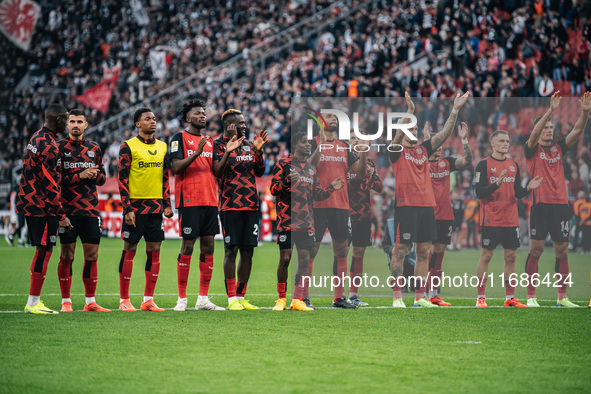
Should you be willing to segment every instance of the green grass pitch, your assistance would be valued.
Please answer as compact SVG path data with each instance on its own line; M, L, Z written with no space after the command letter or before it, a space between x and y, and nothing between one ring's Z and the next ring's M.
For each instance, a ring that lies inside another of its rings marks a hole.
M386 286L360 290L360 295L372 308L353 310L332 310L329 288L312 288L312 300L319 308L314 312L271 311L276 295L277 245L267 243L255 250L255 262L248 289L251 302L267 310L232 312L188 311L180 314L171 310L176 300L176 257L180 249L180 240L164 241L155 301L168 311L161 313L83 313L82 248L78 247L72 289L74 313L55 316L26 315L22 313L27 297L32 249L0 246L0 329L1 335L0 370L0 392L107 392L406 392L588 392L591 385L591 309L587 308L591 291L589 286L591 258L572 253L569 258L574 281L568 296L582 307L572 311L555 308L556 290L543 285L537 290L542 309L502 309L504 292L497 274L502 272L502 251L499 247L489 268L496 274L493 286L487 289L488 310L474 309L476 289L469 287L444 287L441 295L452 303L453 308L392 310L391 292ZM117 270L123 241L103 238L100 250L97 302L116 311L119 299ZM479 251L446 252L443 268L447 276L475 275ZM60 299L57 275L58 247L51 258L42 296L47 307L59 308ZM222 267L223 245L216 242L215 265L210 293L215 304L226 306ZM143 266L145 258L143 241L138 247L131 284L132 303L139 308L144 282ZM366 271L384 281L388 274L384 255L379 249L369 248L365 260ZM332 269L330 245L323 245L315 266L315 275L328 275ZM194 306L198 287L198 265L195 257L189 280L189 306ZM554 271L553 249L547 248L540 261L540 274ZM517 252L517 271L522 274L527 251ZM518 286L515 296L525 302L525 289ZM407 306L413 305L411 295L404 295Z

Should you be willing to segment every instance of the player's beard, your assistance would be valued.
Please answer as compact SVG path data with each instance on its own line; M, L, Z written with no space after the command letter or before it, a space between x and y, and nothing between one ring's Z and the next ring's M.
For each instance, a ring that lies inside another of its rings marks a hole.
M197 130L198 130L200 134L203 128L204 129L205 128L205 124L203 124L203 125L191 122L191 126Z

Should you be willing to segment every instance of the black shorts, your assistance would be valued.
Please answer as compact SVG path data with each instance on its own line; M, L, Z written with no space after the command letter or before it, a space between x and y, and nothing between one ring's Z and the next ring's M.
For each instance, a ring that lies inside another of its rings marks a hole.
M179 236L186 239L195 239L202 236L214 236L219 233L218 214L218 208L214 206L197 206L193 207L183 207L179 208Z
M452 223L452 229L454 232L458 232L461 231L461 228L463 220L463 215L462 215L455 218L454 219Z
M498 227L482 226L481 247L484 248L494 250L499 243L503 246L504 249L518 249L520 245L519 227Z
M453 227L452 225L453 221L451 220L436 220L436 224L437 238L435 242L439 244L448 245L451 243L451 235Z
M63 228L59 228L60 242L63 244L71 244L76 243L77 236L79 236L83 244L92 244L99 245L102 232L101 217L77 216L73 216L69 218L73 227L74 228L66 233Z
M146 242L162 242L164 239L164 226L162 214L135 214L135 228L126 224L125 219L123 221L122 230L122 234L121 236L123 240L133 244L137 244L143 236Z
M570 219L571 215L570 210L567 204L549 204L539 203L532 206L530 214L530 229L531 239L540 240L545 240L549 231L553 242L568 242L570 233Z
M300 231L286 231L284 232L279 232L277 236L277 242L280 250L293 249L293 245L295 244L298 250L308 250L312 249L315 245L315 236L314 232Z
M258 246L259 228L259 211L243 211L229 210L220 212L220 218L222 226L225 246Z
M59 224L59 220L54 216L35 217L33 216L25 216L30 240L32 246L50 246L52 247L56 245Z
M395 243L413 243L432 242L437 238L436 223L433 207L421 207L404 206L396 208L395 213L396 234Z
M321 242L327 227L333 240L338 241L348 240L351 236L351 227L350 214L348 209L328 208L315 208L313 212L314 216L315 234L319 237L317 241Z
M351 242L354 247L366 247L372 245L372 240L371 221L351 221L351 227L352 233L350 238Z

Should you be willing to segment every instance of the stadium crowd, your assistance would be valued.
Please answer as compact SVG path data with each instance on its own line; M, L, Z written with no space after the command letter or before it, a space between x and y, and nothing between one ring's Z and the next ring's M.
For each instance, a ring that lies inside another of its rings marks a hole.
M211 89L202 91L208 105L208 131L214 137L221 132L221 113L228 107L243 108L251 130L267 128L272 141L265 147L266 174L270 173L273 164L288 155L290 98L301 96L370 97L401 97L406 89L415 97L450 97L456 90L468 90L473 97L500 97L493 111L481 116L466 115L469 125L486 125L471 128L471 134L478 146L475 161L490 153L489 133L499 125L505 125L520 145L532 125L517 121L521 109L539 104L539 97L547 96L560 86L562 95L580 95L581 91L591 89L589 63L591 31L585 12L567 2L461 2L371 2L371 7L362 7L347 20L331 24L318 36L296 40L290 49L272 57L262 70L257 69L255 58L248 49L330 5L330 1L276 3L265 0L254 5L247 2L181 2L169 4L154 2L146 10L152 23L142 27L131 7L112 2L89 2L90 13L57 1L43 4L51 11L43 14L29 51L25 54L2 37L0 45L9 60L1 75L3 88L0 122L4 143L0 149L0 180L10 181L13 167L21 162L25 144L41 122L42 110L52 99L66 103L68 108L82 106L72 98L98 83L108 69L120 65L121 73L107 113L91 110L88 117L91 126L208 67L219 65L239 52L243 55L238 65L247 65L247 71L235 81L215 83ZM574 200L579 191L588 192L591 162L589 151L591 134L586 132L580 149L569 152L565 168L570 199ZM132 135L131 128L119 136L105 128L92 135L103 151L107 177L116 177L120 143ZM165 141L184 126L178 119L177 109L162 102L163 114L159 119L159 136ZM163 45L167 50L168 73L164 79L154 78L150 64L149 49ZM468 201L474 198L472 170L465 170L456 177L461 199ZM374 199L376 217L380 217L379 203L395 190L395 182L391 170L383 170L385 188L381 196ZM427 102L427 118L433 130L440 130L443 122L443 106L431 108ZM424 55L423 67L410 68L406 64ZM387 155L377 157L378 167L389 168ZM16 87L32 65L31 73L24 86ZM455 153L458 147L452 136L448 154ZM522 161L523 179L527 180L526 167ZM331 17L345 10L338 7ZM274 47L287 41L283 37Z

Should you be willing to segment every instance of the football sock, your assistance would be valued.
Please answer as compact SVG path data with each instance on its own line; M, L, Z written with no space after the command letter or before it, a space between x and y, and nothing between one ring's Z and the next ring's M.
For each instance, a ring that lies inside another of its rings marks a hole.
M339 280L339 286L336 286L334 290L334 300L336 301L340 299L340 298L344 296L344 281L343 279L345 275L347 268L347 257L335 257L335 267L334 274Z
M94 302L96 302L95 297L86 297L85 299L85 303L88 305Z
M72 265L73 259L67 259L60 257L58 268L58 275L61 294L62 298L70 298L70 293L72 277Z
M71 302L69 303L73 302L71 300L71 298L62 298L62 305L67 302Z
M514 296L515 287L511 285L511 281L509 280L505 280L505 286L506 300L509 300L515 297Z
M301 300L305 297L303 297L304 291L303 278L296 275L294 290L293 299L297 299Z
M160 255L160 251L152 251L147 253L147 258L145 268L145 274L146 280L145 285L144 296L153 297L156 284L158 277L160 266L160 261L159 259Z
M479 278L478 291L478 298L484 298L485 296L485 290L487 281L487 277L485 276L483 279Z
M432 254L429 261L429 274L428 272L429 281L428 282L429 298L433 298L437 296L437 292L439 285L436 289L434 286L433 278L437 277L437 278L441 279L441 274L442 270L441 270L443 258L444 256L444 252L438 252ZM440 281L436 281L436 283L440 283Z
M187 255L179 254L177 260L177 278L178 284L179 298L187 298L186 292L191 260L191 255Z
M248 283L245 283L237 282L236 289L236 296L242 299L244 299L246 292Z
M567 289L568 285L565 282L567 281L567 277L569 273L569 267L568 258L560 259L556 258L555 268L555 272L561 274L561 279L557 282L561 285L558 289L558 299L566 298Z
M142 302L144 303L149 301L153 299L153 296L145 296L144 295L143 300Z
M120 292L120 296L122 300L129 299L129 288L132 271L133 265L133 259L135 255L135 252L131 252L123 251L120 262L119 271Z
M415 289L415 300L418 300L424 297L426 292L427 283L429 282L429 275L426 277L421 277L420 280L419 287L418 285Z
M41 251L37 250L33 258L30 269L31 274L30 281L30 288L29 295L34 296L40 297L41 290L43 285L46 274L48 263L51 256L52 252Z
M213 254L200 254L200 259L199 268L200 272L199 293L200 296L207 296L208 294L210 283L212 277L213 267Z
M358 293L359 286L361 283L361 279L363 271L363 257L359 258L353 257L352 258L350 273L351 282L349 296L356 296Z
M527 295L528 299L536 297L536 289L532 282L532 275L538 273L538 266L539 256L535 257L530 254L529 253L526 262L525 271L528 276Z
M277 286L278 297L281 299L282 298L286 298L286 283L279 283L278 281Z
M230 302L236 297L236 282L235 278L230 278L232 279L227 279L225 280L226 290L227 295Z
M40 301L40 296L33 296L29 295L27 305L29 307L31 307L39 303Z
M85 260L83 271L83 278L82 278L85 289L85 297L94 297L96 290L98 277L97 268L97 261Z
M401 298L402 296L402 290L400 285L399 284L399 280L403 279L401 278L403 277L399 277L394 280L393 281L392 285L393 293L393 297L394 299Z
M307 275L310 279L310 281L305 281L304 285L303 294L303 298L309 298L309 287L312 280L314 258L310 258Z

